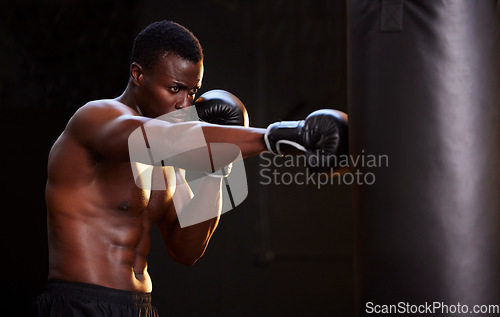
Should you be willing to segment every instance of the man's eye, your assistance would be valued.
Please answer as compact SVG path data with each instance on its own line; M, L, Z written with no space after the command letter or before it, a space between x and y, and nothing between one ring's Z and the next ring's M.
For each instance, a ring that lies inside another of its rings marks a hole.
M177 86L173 86L169 88L174 92L177 92L181 89Z

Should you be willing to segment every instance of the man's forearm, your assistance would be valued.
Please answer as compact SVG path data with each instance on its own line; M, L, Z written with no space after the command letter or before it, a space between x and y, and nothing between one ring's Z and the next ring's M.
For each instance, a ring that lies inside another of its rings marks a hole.
M202 127L206 142L209 143L228 143L237 145L241 151L243 158L245 158L257 155L267 150L264 138L266 130L267 129L250 127L249 128L237 126L222 126L218 125L204 124Z

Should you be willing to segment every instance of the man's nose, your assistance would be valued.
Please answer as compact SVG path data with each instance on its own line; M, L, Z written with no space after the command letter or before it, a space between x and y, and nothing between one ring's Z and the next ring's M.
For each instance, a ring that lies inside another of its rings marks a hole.
M185 108L190 106L192 105L194 101L194 97L188 93L187 92L182 94L181 98L177 103L176 108L179 109Z

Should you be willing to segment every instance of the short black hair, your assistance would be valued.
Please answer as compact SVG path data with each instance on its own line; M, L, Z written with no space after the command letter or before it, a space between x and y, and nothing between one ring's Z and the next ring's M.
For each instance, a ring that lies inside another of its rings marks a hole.
M196 64L203 59L203 53L201 45L193 33L183 26L177 23L170 21L165 20L151 23L138 34L134 41L131 56L131 63L136 62L144 68L151 69L166 52L172 52L184 59L192 62Z

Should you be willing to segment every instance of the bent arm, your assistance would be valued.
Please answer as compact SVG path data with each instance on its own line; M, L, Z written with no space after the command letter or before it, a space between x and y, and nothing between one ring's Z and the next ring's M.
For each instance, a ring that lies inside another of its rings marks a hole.
M164 243L171 257L175 260L186 265L193 265L198 259L202 257L215 230L218 224L220 216L222 203L221 190L221 180L209 177L203 177L194 197L184 178L180 173L176 171L176 190L173 196L173 203L165 218L158 222L158 226L162 235Z

